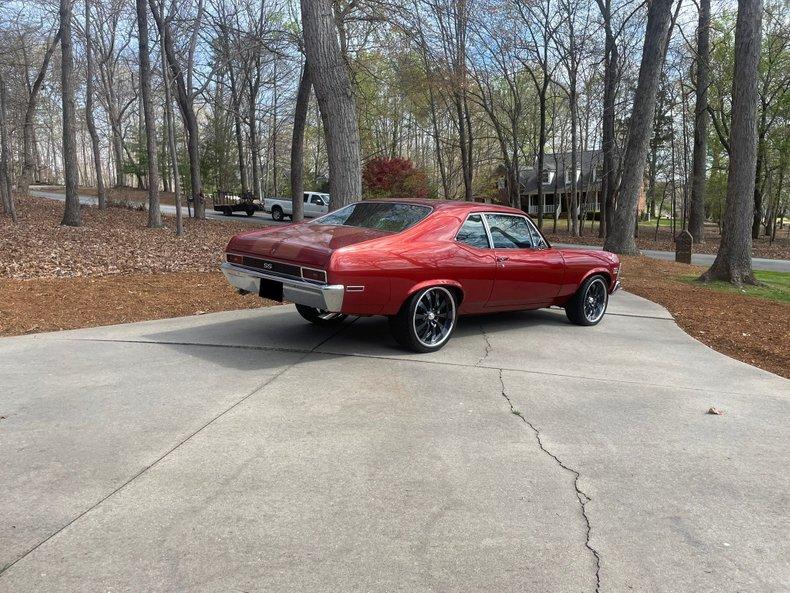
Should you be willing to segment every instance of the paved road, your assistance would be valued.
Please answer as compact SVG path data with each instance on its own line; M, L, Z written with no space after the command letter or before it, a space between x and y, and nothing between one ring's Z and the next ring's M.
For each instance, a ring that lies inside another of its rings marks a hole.
M332 330L310 327L288 306L13 338L0 340L0 550L0 593L79 591L220 591L595 592L786 592L790 586L790 382L709 350L680 331L663 308L626 293L617 294L603 323L593 328L572 327L558 310L463 319L453 340L439 354L411 355L394 348L383 319L358 319ZM705 414L710 405L725 410L723 417Z
M759 258L752 258L752 265L753 269L758 270L782 272L790 272L790 260ZM657 259L674 261L675 257L675 252L652 250L641 250L641 253L646 256ZM715 259L715 255L707 254L698 254L692 254L692 263L701 266L710 266ZM572 248L602 250L601 246L591 246L585 245L553 243L554 246L566 248Z
M249 222L258 226L274 224L279 224L271 219L270 215L260 212L257 213L251 217L247 217L244 213L237 213L230 218L207 207L206 212L206 218L220 220L229 220ZM65 199L65 194L37 189L33 186L29 191L29 194L35 197L40 197L63 202ZM79 195L80 204L95 206L98 204L98 198L94 196ZM176 212L175 206L163 204L159 206L162 214L168 216L175 216ZM183 216L187 217L187 210L185 206L183 209Z

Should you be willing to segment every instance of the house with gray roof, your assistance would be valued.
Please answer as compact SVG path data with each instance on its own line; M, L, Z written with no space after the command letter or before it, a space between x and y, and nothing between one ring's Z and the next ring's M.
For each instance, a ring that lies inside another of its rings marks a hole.
M537 215L540 211L540 204L538 200L538 188L541 184L543 191L543 216L559 217L568 210L568 198L572 188L573 178L571 152L565 153L545 153L543 171L538 172L536 158L531 168L521 171L519 177L521 208L532 216ZM576 185L579 196L579 213L583 216L589 216L600 211L602 168L603 159L601 150L588 150L577 153L577 165L575 173ZM501 185L504 195L507 195L506 179Z
M532 167L521 171L519 177L519 191L522 210L533 216L537 216L540 211L538 188L541 184L543 192L543 211L544 217L558 218L567 216L573 180L571 152L545 154L543 171L539 173L537 169L537 159L534 160ZM577 165L575 173L577 190L579 197L579 215L583 218L594 218L601 210L603 166L603 154L601 150L584 150L577 154ZM507 204L509 195L506 176L498 182L502 202ZM646 209L644 191L640 190L638 210L641 215Z

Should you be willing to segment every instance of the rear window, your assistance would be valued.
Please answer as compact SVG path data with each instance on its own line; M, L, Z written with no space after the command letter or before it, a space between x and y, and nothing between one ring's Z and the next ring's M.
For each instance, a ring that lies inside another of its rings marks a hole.
M345 207L315 220L313 224L350 226L368 228L392 232L401 232L427 217L431 211L431 207L413 204L393 203L359 202Z

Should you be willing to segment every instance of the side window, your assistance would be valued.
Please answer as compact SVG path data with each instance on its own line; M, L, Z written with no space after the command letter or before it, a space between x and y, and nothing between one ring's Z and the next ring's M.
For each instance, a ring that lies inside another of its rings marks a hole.
M532 237L533 246L537 248L544 248L549 247L532 221L528 221Z
M308 193L304 193L303 196L303 202L306 203L307 203L309 199L309 195Z
M493 242L495 248L507 249L533 248L533 240L530 226L525 218L518 216L494 214L486 214L487 219Z
M312 204L321 205L322 203L322 199L318 196L312 196L311 198L311 202Z
M483 223L482 216L478 214L474 214L469 216L457 233L456 240L471 246L484 249L490 248L487 234Z

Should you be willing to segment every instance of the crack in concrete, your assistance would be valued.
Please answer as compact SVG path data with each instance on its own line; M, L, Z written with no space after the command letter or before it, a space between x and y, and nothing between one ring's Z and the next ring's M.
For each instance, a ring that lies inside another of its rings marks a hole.
M533 432L537 443L540 449L555 461L562 469L571 474L574 478L573 483L577 498L579 502L581 514L586 524L585 547L590 551L594 558L596 567L595 574L596 585L595 589L596 593L600 593L601 582L600 575L600 556L598 552L590 543L591 531L591 523L587 511L586 506L592 499L579 487L580 472L567 465L555 454L545 447L541 435L540 430L515 407L507 393L503 375L503 369L498 369L502 397L508 402L511 413L519 417Z
M485 329L481 323L480 330L485 341L486 346L485 347L485 351L482 357L478 361L475 366L480 366L487 358L492 350L492 346L488 334Z

